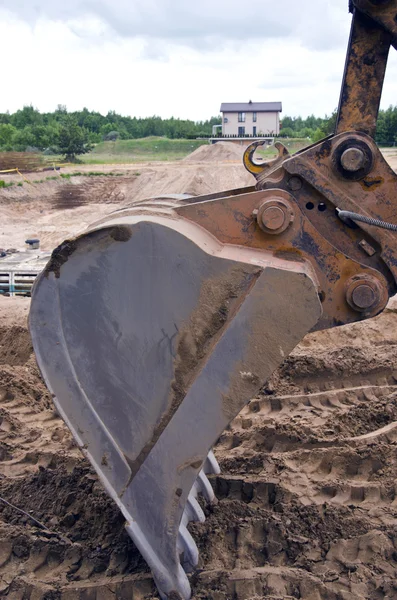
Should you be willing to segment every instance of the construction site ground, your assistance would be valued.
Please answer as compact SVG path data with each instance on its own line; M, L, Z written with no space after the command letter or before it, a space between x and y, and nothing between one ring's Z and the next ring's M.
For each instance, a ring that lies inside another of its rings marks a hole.
M369 321L308 335L221 437L214 450L223 472L212 480L219 502L205 507L206 523L189 525L200 551L200 567L191 580L195 600L301 599L306 600L397 599L397 303L391 302L383 314ZM123 518L107 495L55 410L36 365L27 328L29 299L0 297L0 597L10 600L140 600L158 598L147 567L125 531ZM226 145L216 156L202 149L190 158L174 163L98 166L98 172L120 174L53 179L0 190L0 248L21 247L27 237L38 236L47 251L107 213L139 199L165 193L209 193L254 183L241 165L241 157ZM392 167L397 170L397 149L384 151ZM94 171L96 167L78 167L78 171Z

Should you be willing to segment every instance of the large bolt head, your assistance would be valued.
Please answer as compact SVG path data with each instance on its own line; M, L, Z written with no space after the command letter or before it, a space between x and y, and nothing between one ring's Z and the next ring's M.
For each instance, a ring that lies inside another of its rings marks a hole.
M302 180L297 176L293 176L289 179L288 183L288 187L293 191L299 191L302 187Z
M368 142L362 138L360 134L356 132L335 137L337 140L333 143L330 157L331 159L330 164L340 179L352 181L360 181L370 173L374 164L374 158L376 151L374 142Z
M355 311L364 313L368 316L376 314L385 308L389 297L386 283L371 275L362 274L352 277L346 284L346 299L348 303Z
M284 232L294 220L294 211L291 203L283 198L274 197L267 200L260 206L256 215L258 224L261 229L268 234L277 235Z
M352 300L355 306L361 310L369 309L376 303L377 299L377 295L374 289L369 286L365 284L361 284L354 289L352 293Z
M275 231L283 227L286 217L285 213L280 207L276 206L270 206L263 211L262 216L262 222L265 228L270 230Z
M354 148L349 148L344 151L341 157L341 164L343 168L347 171L352 172L357 172L365 166L365 157L364 153L361 149L352 147Z

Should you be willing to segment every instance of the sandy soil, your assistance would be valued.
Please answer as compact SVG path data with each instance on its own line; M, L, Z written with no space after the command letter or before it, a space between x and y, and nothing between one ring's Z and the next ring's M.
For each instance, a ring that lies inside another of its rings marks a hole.
M227 143L220 143L213 146L202 146L182 161L171 163L146 163L134 165L80 165L63 169L63 173L91 171L118 173L120 177L99 176L93 177L73 177L69 180L60 178L42 183L29 184L24 183L23 187L14 186L0 190L1 221L0 230L0 248L23 247L26 237L40 237L42 250L51 250L69 236L85 229L92 221L134 201L165 193L185 193L193 195L205 194L255 184L255 179L242 167L241 160L244 148ZM383 152L390 165L397 170L397 149L388 149ZM4 176L4 180L19 182L21 177L13 174Z
M204 145L199 147L185 158L184 157L183 162L194 162L192 163L212 161L225 163L228 162L241 162L242 153L248 145L242 146L228 142L218 142L214 145Z
M392 168L396 171L397 171L397 147L394 148L384 149L383 148L382 152L384 156Z
M200 550L200 570L191 578L195 600L278 600L292 598L307 600L376 600L397 598L397 328L397 304L392 302L382 315L371 321L308 335L221 438L214 450L222 468L221 475L211 479L220 503L206 508L207 522L189 526ZM28 299L0 298L0 510L0 596L11 600L138 600L158 598L147 569L124 529L124 520L105 492L56 413L36 366L27 329ZM7 197L14 189L2 191L1 200L8 221L2 225L2 235L10 246L29 233L32 222L48 248L115 206L105 202L108 179L84 183L84 204L71 209L56 204L56 193L69 183L47 182L38 196ZM208 176L217 189L244 184L245 173L232 168L196 165L187 176L184 165L147 165L140 176L126 175L117 182L118 204L129 203L134 197L147 195L142 182L159 192L183 191L188 182L207 192ZM20 512L3 500L25 511Z
M1 220L0 233L0 247L7 248L13 247L20 248L27 237L40 237L42 250L51 250L69 236L85 229L92 221L134 201L166 193L184 193L195 195L221 191L254 184L255 180L244 168L241 163L218 165L207 162L205 163L164 163L153 165L145 164L131 170L131 165L121 171L113 168L112 171L123 173L120 177L99 176L93 177L73 177L69 180L63 179L19 187L6 188L0 191Z

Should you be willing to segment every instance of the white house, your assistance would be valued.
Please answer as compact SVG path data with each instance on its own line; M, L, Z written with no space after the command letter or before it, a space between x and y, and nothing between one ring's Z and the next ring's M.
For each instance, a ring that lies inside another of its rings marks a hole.
M279 134L280 130L280 114L282 111L282 102L254 102L250 101L247 103L222 103L220 110L222 114L222 132L223 136L236 136L243 137L248 135L253 136L275 136Z

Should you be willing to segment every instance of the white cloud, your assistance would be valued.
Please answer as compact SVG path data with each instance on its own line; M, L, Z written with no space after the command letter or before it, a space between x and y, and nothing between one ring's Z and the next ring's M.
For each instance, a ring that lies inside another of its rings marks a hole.
M158 115L201 120L218 113L221 102L253 100L260 101L282 101L285 115L329 114L337 105L350 23L346 0L279 0L253 0L245 5L239 0L201 0L195 3L184 0L100 0L36 1L28 5L25 0L0 0L0 54L2 58L2 92L0 96L0 111L12 111L31 103L43 111L53 110L57 104L66 104L69 110L86 107L104 113L112 109L124 114L139 116ZM384 106L397 101L397 54L393 52L383 98Z
M177 41L195 47L210 40L214 48L228 40L242 40L297 36L306 45L313 48L336 47L341 43L340 24L347 12L347 0L339 0L335 2L328 0L281 0L278 4L271 0L252 0L244 4L239 0L201 0L197 2L188 2L184 0L70 0L37 0L29 4L24 0L1 0L0 6L10 10L21 19L33 23L42 18L71 22L88 17L96 17L118 34L126 38L143 37Z

